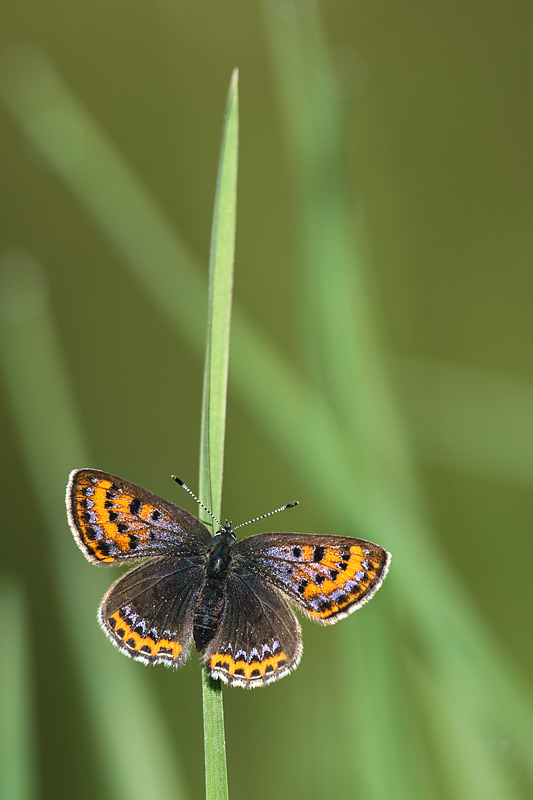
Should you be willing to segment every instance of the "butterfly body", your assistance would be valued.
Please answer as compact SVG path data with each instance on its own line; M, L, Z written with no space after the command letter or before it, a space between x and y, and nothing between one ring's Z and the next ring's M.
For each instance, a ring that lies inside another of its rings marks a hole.
M143 559L142 563L113 583L100 604L98 619L106 635L123 653L148 664L162 663L177 667L184 665L193 644L200 651L207 673L230 684L250 688L282 678L298 665L302 651L301 630L293 606L319 624L333 624L361 606L378 590L388 570L391 555L378 545L350 537L287 533L265 533L237 540L228 522L214 537L194 515L127 481L100 471L83 469L72 472L67 489L67 514L75 539L90 562L107 565Z
M232 548L236 541L230 527L226 526L223 530L214 537L212 547L207 556L205 571L205 580L198 594L193 623L193 638L197 650L201 651L214 637L218 629L223 614L226 601L227 581L228 572L231 568Z

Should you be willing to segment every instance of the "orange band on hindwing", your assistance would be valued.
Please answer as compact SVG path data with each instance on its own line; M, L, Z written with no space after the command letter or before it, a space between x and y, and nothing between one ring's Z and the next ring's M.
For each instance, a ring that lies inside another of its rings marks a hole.
M210 667L214 672L218 669L222 670L230 676L233 676L247 680L253 680L257 678L263 678L273 673L278 669L286 665L287 661L286 655L283 651L262 660L254 660L249 663L242 659L235 661L230 654L214 653L210 658Z
M105 622L113 633L113 636L120 640L123 645L130 650L149 659L158 658L172 660L177 660L182 650L182 645L177 641L173 641L167 638L154 639L149 635L143 635L135 630L117 611L110 616Z

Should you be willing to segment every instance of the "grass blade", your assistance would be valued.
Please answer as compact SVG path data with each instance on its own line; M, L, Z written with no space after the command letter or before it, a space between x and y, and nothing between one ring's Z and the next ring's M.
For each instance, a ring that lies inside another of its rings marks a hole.
M31 703L33 695L30 676L32 661L26 645L31 639L31 631L28 624L22 587L10 579L3 577L0 586L0 631L9 632L9 645L5 650L0 663L1 712L0 717L0 797L12 800L31 800L37 797L35 766L34 735L32 720Z
M218 174L211 242L210 264L208 327L204 374L200 452L200 499L220 518L221 504L230 330L236 219L238 136L238 73L234 70L229 89ZM207 800L223 800L228 797L222 694L220 682L211 680L202 670L202 686L204 718L205 778ZM212 520L206 520L212 528Z

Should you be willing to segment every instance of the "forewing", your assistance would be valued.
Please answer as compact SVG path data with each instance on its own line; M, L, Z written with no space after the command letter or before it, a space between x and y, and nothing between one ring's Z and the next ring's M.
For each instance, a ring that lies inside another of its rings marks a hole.
M298 665L302 652L301 630L299 622L286 601L279 591L247 570L237 567L228 575L226 600L220 626L214 638L207 646L203 656L205 667L212 678L218 678L231 685L252 688L261 686L284 677Z
M89 561L99 564L112 564L127 560L172 553L176 555L193 555L204 553L211 541L211 536L203 524L192 514L132 483L99 470L81 469L72 472L69 479L66 496L68 520L75 539Z
M177 667L181 666L187 658L192 640L192 625L194 604L204 578L204 572L199 558L157 558L130 571L113 584L102 600L98 614L98 620L107 637L126 655L147 664L163 663Z
M351 613L369 600L381 585L387 573L391 555L380 546L364 540L346 537L288 533L266 533L249 537L238 542L235 548L235 559L254 572L264 577L279 589L311 619L322 624L332 624Z

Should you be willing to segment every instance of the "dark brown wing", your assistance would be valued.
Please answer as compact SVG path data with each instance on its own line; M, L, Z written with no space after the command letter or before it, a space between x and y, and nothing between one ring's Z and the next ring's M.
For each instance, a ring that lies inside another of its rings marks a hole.
M391 558L390 554L380 546L364 540L347 537L290 533L264 533L241 540L235 546L235 562L241 564L278 588L311 619L322 624L332 624L347 616L369 600L378 589L386 576Z
M258 687L279 679L290 673L298 665L302 652L302 645L300 624L287 602L280 592L268 583L260 580L247 570L235 568L228 577L224 611L216 635L206 648L203 655L206 671L214 678L218 678L231 685L247 688Z
M194 605L205 576L201 560L192 558L157 558L132 570L115 582L103 598L98 613L98 620L107 637L126 655L147 664L164 663L171 666L180 667L186 660L191 647Z
M72 471L67 487L66 500L68 520L75 539L88 560L97 564L112 564L128 560L171 553L176 556L204 554L211 543L212 538L206 527L192 514L132 483L102 471L86 469Z

